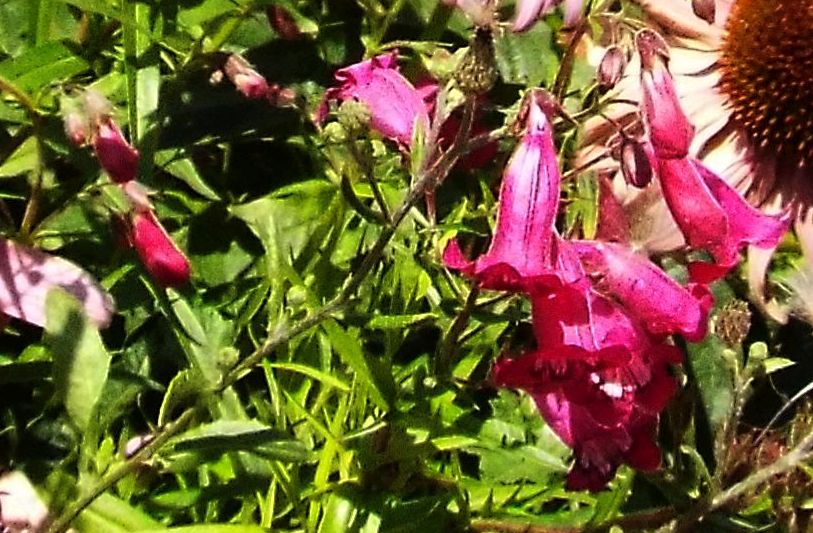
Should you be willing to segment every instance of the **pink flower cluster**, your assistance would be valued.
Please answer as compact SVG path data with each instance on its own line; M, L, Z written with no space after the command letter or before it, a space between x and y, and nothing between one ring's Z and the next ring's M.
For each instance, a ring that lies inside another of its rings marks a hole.
M643 256L633 252L624 241L564 240L556 229L561 180L549 121L543 109L543 99L532 93L525 132L503 175L496 229L488 252L473 261L467 260L454 240L443 253L446 265L476 279L482 288L525 293L531 300L536 349L517 358L502 357L495 365L492 378L497 385L527 390L552 429L574 450L575 461L568 475L568 488L600 490L623 462L645 472L658 468L661 456L654 439L659 416L677 387L669 366L681 363L681 353L668 339L677 333L692 342L703 339L713 298L706 284L725 274L738 260L743 245L773 246L787 229L787 218L761 215L719 178L686 154L694 131L678 104L657 35L644 31L636 38L643 65L642 83L645 96L642 108L655 170L672 214L690 246L707 250L716 261L689 265L694 281L683 287Z
M711 303L709 293L701 286L682 287L645 258L616 243L563 239L555 228L560 192L560 176L550 123L536 94L530 98L526 131L503 176L496 230L489 250L474 261L466 260L455 240L444 251L445 264L474 278L485 288L526 293L530 297L537 348L515 359L504 357L494 366L493 379L497 385L523 389L533 396L543 417L566 444L573 448L576 460L568 476L568 488L600 490L623 462L642 470L653 470L660 465L660 454L654 440L658 417L677 387L668 367L681 361L680 351L666 341L670 334L681 334L693 341L705 336L707 316Z
M109 102L100 95L88 89L82 96L82 104L79 109L70 111L65 118L66 133L71 141L79 145L90 143L101 166L112 180L122 189L130 204L130 210L125 227L125 240L134 247L148 273L163 287L176 287L184 284L190 279L190 267L188 259L173 241L158 219L144 189L136 180L139 162L139 153L127 141L112 116Z

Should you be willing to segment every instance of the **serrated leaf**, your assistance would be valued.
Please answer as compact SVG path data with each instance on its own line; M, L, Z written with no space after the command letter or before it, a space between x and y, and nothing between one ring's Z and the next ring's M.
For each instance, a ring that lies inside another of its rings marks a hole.
M88 426L106 382L111 358L104 346L98 331L89 321L81 304L72 296L59 288L50 291L46 299L46 322L44 339L54 356L54 378L57 396L62 400L71 418L81 430Z

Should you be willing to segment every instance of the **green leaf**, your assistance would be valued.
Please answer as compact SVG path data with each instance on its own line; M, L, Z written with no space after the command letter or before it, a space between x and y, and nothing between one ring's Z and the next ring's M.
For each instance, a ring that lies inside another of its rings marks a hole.
M241 421L222 420L197 427L182 434L171 441L173 448L179 452L233 452L239 450L250 451L259 455L279 460L302 462L312 459L312 454L304 444L276 430L257 421L249 420Z
M350 386L337 378L318 369L301 364L280 362L281 363L269 363L268 366L272 368L291 371L305 375L326 385L331 386L343 391L350 391Z
M10 177L25 174L31 172L39 166L39 150L37 140L35 136L28 136L0 166L0 177Z
M508 31L502 32L495 38L495 56L500 73L504 82L532 87L543 85L548 87L553 83L559 64L558 56L553 49L553 33L548 25L540 23L535 25L529 30L520 34Z
M133 533L268 533L267 529L255 525L239 524L202 524L198 525L194 525L155 529L146 529L134 531Z
M723 425L730 414L735 396L731 359L724 356L725 345L716 337L709 334L701 343L689 344L687 362L696 381L702 404L710 424L713 434Z
M52 42L29 49L17 57L0 62L0 76L6 79L23 92L31 93L56 81L64 81L87 70L88 66L86 61L73 53L70 49L60 42Z
M62 400L72 420L83 430L88 426L106 382L111 359L110 355L105 348L98 331L88 320L80 303L72 296L59 288L49 291L46 301L46 323L44 341L49 346L54 358L54 378L57 396Z
M357 374L360 382L366 386L374 403L381 409L389 410L394 395L395 385L389 372L375 371L371 362L366 356L357 338L341 327L333 320L326 320L321 326L327 334L333 348L347 365Z

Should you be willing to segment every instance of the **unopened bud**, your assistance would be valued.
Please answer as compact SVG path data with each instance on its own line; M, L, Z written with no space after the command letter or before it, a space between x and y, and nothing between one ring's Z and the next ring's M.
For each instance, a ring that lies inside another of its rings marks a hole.
M489 91L497 81L498 74L492 32L486 28L478 27L475 31L475 36L469 48L463 57L454 75L459 87L464 93L478 95Z
M747 303L741 300L734 300L723 307L718 315L715 327L715 331L717 336L730 347L739 346L746 337L751 325L751 314Z
M78 147L84 146L88 141L90 134L88 123L84 115L78 111L73 110L64 115L63 122L66 135L71 143Z
M716 11L715 0L692 0L692 7L694 14L705 21L710 24L714 23Z
M613 45L607 49L599 65L597 75L597 80L601 89L606 91L616 86L623 76L627 61L625 52L618 45Z
M641 188L645 187L650 183L653 174L651 158L645 143L628 138L623 140L620 149L620 160L622 173L626 182L634 187Z
M272 106L281 107L291 105L295 102L296 94L294 90L286 87L283 87L277 84L270 85L266 96L268 101Z
M175 287L180 286L188 282L190 277L190 265L188 260L174 242L155 216L152 211L134 212L131 224L131 241L148 273L163 287Z
M362 102L354 100L344 100L341 104L338 110L337 115L339 123L350 136L354 137L368 130L371 119L371 112L368 106Z
M135 179L138 170L139 160L138 151L129 144L118 126L113 120L108 118L98 124L97 130L93 138L93 149L102 167L115 183L123 183Z
M301 32L294 19L286 9L278 5L272 5L267 8L266 12L269 23L274 30L283 40L292 41L301 38Z
M128 459L132 457L153 440L154 436L148 433L136 436L127 441L123 451L124 457Z
M223 67L223 72L235 86L239 92L249 99L256 99L265 98L268 91L268 85L264 77L251 67L251 66L244 58L237 54L231 54L227 59Z

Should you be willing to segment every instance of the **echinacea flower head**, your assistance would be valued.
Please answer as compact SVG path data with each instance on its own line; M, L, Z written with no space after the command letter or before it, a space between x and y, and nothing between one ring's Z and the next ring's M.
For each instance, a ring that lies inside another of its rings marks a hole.
M444 262L449 267L476 278L483 288L517 290L539 282L539 277L553 274L555 255L554 239L556 231L554 225L558 208L561 180L550 123L541 105L532 96L529 106L526 131L505 170L499 196L499 206L495 231L488 251L474 261L467 261L456 241L451 241L444 252Z
M809 261L813 260L813 103L813 59L810 54L813 22L813 0L717 0L713 1L659 0L633 0L642 7L647 22L663 36L669 51L669 67L674 77L674 91L688 120L697 129L689 147L689 155L740 192L754 205L767 212L777 212L789 207L802 250ZM764 277L772 250L750 247L749 252L749 282L756 301L764 303ZM638 65L633 65L614 93L620 100L641 102L646 98L636 79ZM588 124L585 141L588 146L601 146L615 127L598 117ZM627 105L613 105L604 112L618 124L628 125L635 121L634 109Z
M148 273L163 287L178 287L188 282L190 278L190 265L188 260L172 239L151 210L134 212L131 220L130 239Z
M46 298L49 291L54 288L61 288L77 298L84 308L90 320L98 327L103 328L109 324L114 310L113 298L100 287L90 274L69 261L4 238L0 238L0 313L42 327L46 324Z
M429 123L428 113L421 94L414 87L399 71L397 64L397 51L389 54L380 55L341 69L334 74L339 86L328 89L317 113L317 122L323 122L326 117L330 101L356 100L367 106L370 114L370 126L386 137L396 141L403 146L411 146L415 125L419 123L426 127Z

